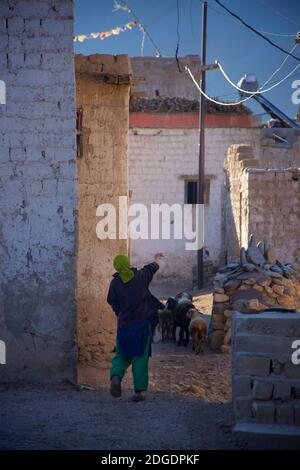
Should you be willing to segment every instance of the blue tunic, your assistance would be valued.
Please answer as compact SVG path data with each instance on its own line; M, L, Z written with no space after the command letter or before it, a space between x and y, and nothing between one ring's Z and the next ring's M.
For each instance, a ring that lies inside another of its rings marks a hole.
M150 333L150 322L147 320L138 323L129 327L122 327L118 328L117 335L117 339L120 351L122 356L131 358L135 356L142 356Z

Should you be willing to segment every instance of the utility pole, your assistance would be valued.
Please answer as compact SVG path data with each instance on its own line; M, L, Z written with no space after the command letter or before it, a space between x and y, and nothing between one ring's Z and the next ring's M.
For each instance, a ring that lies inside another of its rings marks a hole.
M205 176L205 97L200 93L199 110L199 161L197 193L197 204L204 204ZM200 82L201 89L205 92L205 82L206 48L207 17L207 3L205 0L202 4L202 30L201 53ZM204 287L204 278L203 247L197 251L197 284L200 289Z

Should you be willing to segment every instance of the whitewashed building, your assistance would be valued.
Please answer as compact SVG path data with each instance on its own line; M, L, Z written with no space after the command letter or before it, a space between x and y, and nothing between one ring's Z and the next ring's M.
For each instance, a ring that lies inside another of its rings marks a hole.
M175 59L167 58L131 58L134 76L144 76L145 80L135 88L136 94L132 101L130 113L129 154L129 187L132 203L142 203L146 205L165 203L192 203L196 201L196 186L198 170L199 116L197 107L198 91L186 74L179 73ZM205 164L206 180L205 203L205 259L217 266L224 260L225 255L222 243L222 189L224 185L224 174L223 165L226 152L230 145L236 143L245 143L258 146L260 138L260 121L252 116L248 109L240 106L229 109L213 106L207 108L205 139ZM192 266L196 261L196 252L185 250L185 240L131 240L131 255L133 264L140 265L151 259L155 252L162 251L166 254L165 266L160 275L169 278L192 279ZM180 59L183 64L187 63L193 66L197 65L197 57L192 56Z

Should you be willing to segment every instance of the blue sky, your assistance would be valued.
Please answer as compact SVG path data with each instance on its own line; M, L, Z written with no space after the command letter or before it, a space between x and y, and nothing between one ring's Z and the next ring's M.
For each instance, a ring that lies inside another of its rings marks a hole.
M207 62L219 60L230 77L235 83L244 73L255 73L261 85L285 59L285 54L277 50L233 19L213 0L208 0ZM291 35L300 30L300 0L221 0L223 4L243 18L247 22L259 30L279 34ZM174 56L177 43L177 0L127 0L129 4L148 30L164 56ZM113 13L114 5L113 0L75 0L75 34L84 34L92 32L107 31L131 21L132 17L126 12L120 10ZM201 40L201 0L179 0L180 19L179 24L180 38L179 55L200 54ZM75 52L87 55L95 53L141 55L141 44L142 34L137 27L132 30L101 40L93 39L80 43L75 43ZM293 118L297 113L298 106L291 102L292 90L291 85L294 80L300 80L300 65L295 74L275 89L265 95L271 101ZM207 93L212 96L218 96L227 101L234 101L238 99L237 93L225 80L219 71L207 72ZM295 43L293 37L266 35L274 42L289 51ZM290 57L280 72L272 79L271 84L279 80L300 63ZM147 38L144 47L144 56L155 56L155 50ZM254 102L251 107L256 114L264 111ZM293 53L300 58L300 44Z

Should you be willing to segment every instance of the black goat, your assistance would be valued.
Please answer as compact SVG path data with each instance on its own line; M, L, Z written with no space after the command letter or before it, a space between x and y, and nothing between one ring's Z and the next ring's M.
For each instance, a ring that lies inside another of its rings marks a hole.
M174 317L174 322L173 339L176 340L176 327L180 327L178 345L179 347L183 341L183 346L187 346L189 339L189 329L190 319L186 317L187 312L192 308L194 308L190 295L185 293L181 293L176 296L177 298L172 297L167 300L166 307L173 313Z

